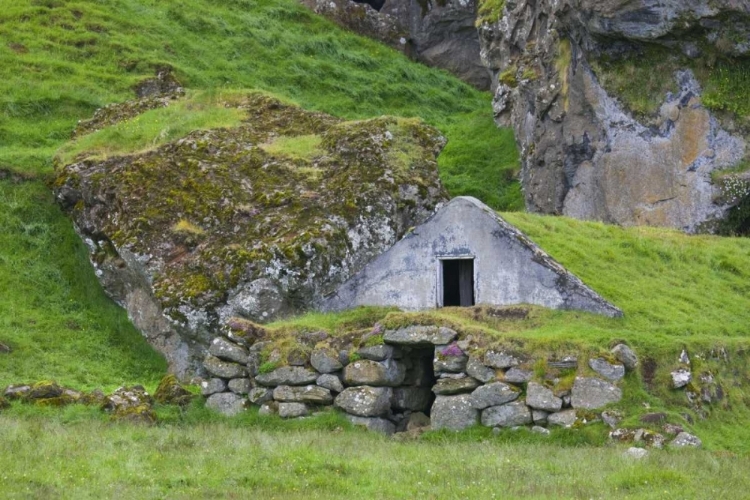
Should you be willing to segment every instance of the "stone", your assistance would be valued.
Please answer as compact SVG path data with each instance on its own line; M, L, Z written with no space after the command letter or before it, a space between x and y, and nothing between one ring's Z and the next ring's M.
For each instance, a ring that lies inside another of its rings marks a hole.
M393 389L393 394L391 402L391 406L396 410L406 410L418 412L429 410L429 406L432 398L432 393L429 388L415 387L398 387Z
M435 356L433 360L433 369L435 373L445 372L456 373L463 372L466 368L468 357L455 343L444 346L435 346Z
M638 365L638 358L634 351L631 348L624 344L617 344L611 351L615 358L623 364L627 371L631 371L635 370Z
M624 365L610 363L604 359L600 358L594 358L589 360L589 367L598 374L607 379L615 382L621 380L625 374L625 369Z
M201 390L201 394L204 396L209 396L216 393L224 392L227 388L226 382L220 378L212 378L207 380L203 380L200 384Z
M522 384L527 383L531 380L533 376L533 371L524 369L517 367L512 367L506 371L503 377L503 381L510 383L518 384Z
M668 444L672 447L676 447L680 448L685 447L693 447L700 448L702 445L702 441L696 436L686 432L681 432Z
M307 365L309 357L302 349L294 349L288 353L286 359L288 365L293 366L299 366L301 367Z
M531 429L532 432L544 435L550 435L551 431L550 430L540 426L536 425L534 425Z
M208 352L212 355L224 361L228 361L246 365L248 361L248 351L244 348L229 341L221 337L215 337L211 343Z
M309 415L309 410L307 406L303 403L295 402L279 402L278 405L278 415L282 418L297 418Z
M230 391L239 394L244 395L248 394L253 387L250 378L239 378L230 380L227 385Z
M633 438L634 442L643 442L652 447L662 449L666 441L666 440L662 434L645 429L638 429L635 433Z
M683 349L680 354L678 360L681 364L688 365L692 364L691 363L690 358L686 350L684 349Z
M218 377L227 379L247 377L247 371L246 367L233 362L229 362L223 361L216 357L208 354L204 360L203 365L208 372Z
M393 358L395 348L390 345L382 344L380 345L361 347L357 352L361 358L374 361L383 361L390 358Z
M353 415L365 417L375 417L382 416L388 413L392 396L392 389L388 387L381 387L360 386L348 388L341 392L334 400L334 405L348 413Z
M462 393L471 392L479 386L479 383L474 379L470 377L463 377L458 379L450 378L443 378L438 380L436 384L432 388L432 392L438 395L450 395Z
M573 387L571 397L571 404L573 408L580 408L592 410L600 408L609 404L619 402L622 397L622 391L617 387L608 382L597 378L583 377L576 377Z
M473 378L478 380L483 383L487 383L496 379L496 373L494 369L485 365L477 358L473 356L470 356L466 366L466 373Z
M682 388L686 386L690 383L692 379L692 375L689 369L685 368L680 368L672 372L671 373L672 380L674 389Z
M31 385L22 384L20 385L11 385L6 388L3 393L3 397L7 398L9 400L23 399L31 390Z
M662 428L665 433L671 435L676 435L682 432L684 432L684 428L682 426L675 424L667 423L665 424L664 424Z
M346 415L346 417L354 426L361 426L365 428L369 431L380 433L386 435L393 435L396 431L396 426L387 419L374 417L363 417L352 415Z
M557 412L561 410L563 402L561 398L555 397L553 391L536 382L529 382L527 386L526 404L535 409L550 412Z
M522 362L511 354L503 352L493 351L488 351L484 357L484 364L491 367L499 369L507 369L518 365Z
M409 326L395 330L387 330L384 335L384 341L388 344L411 346L419 346L446 345L453 341L459 335L455 331L445 327L429 326Z
M257 387L250 390L248 394L248 398L249 402L256 405L260 405L269 401L273 399L273 391L264 387Z
M279 411L278 404L274 401L269 401L262 404L258 410L258 414L262 416L269 416L278 414L278 409Z
M576 356L566 356L560 359L553 359L547 360L547 367L563 370L576 369L578 366L578 360Z
M617 427L622 420L622 415L618 412L610 410L609 411L605 411L601 413L601 418L604 423L613 429Z
M532 419L535 424L543 424L547 423L548 418L549 414L548 412L540 410L532 409Z
M206 407L223 415L228 416L233 416L238 414L245 410L245 399L239 395L231 392L224 392L211 395L206 399Z
M31 385L30 390L25 395L24 399L27 401L43 400L62 397L64 389L55 382L51 381L42 381Z
M316 384L319 386L327 389L334 392L339 393L343 391L344 387L341 381L338 376L330 374L323 374L316 380Z
M307 385L315 382L319 375L316 371L303 367L295 367L283 366L268 373L256 375L256 382L261 385L271 387L281 385Z
M551 426L561 426L567 428L572 427L575 423L577 419L577 415L576 410L565 410L555 413L548 415L547 420L547 424Z
M481 416L481 421L482 425L490 427L511 427L532 424L532 417L530 409L521 401L516 401L503 405L490 407L482 411Z
M162 378L154 394L154 400L160 404L175 405L183 407L187 406L192 402L194 395L180 384L176 377L170 374ZM73 399L81 399L79 397Z
M407 424L406 429L408 431L414 431L418 429L426 429L431 427L431 419L424 413L420 412L416 412L409 415Z
M627 451L623 453L623 457L624 456L628 458L632 458L638 460L645 458L648 454L647 450L643 448L634 447L630 447Z
M367 360L361 360L351 363L344 368L344 383L348 385L360 385L383 386L395 387L403 383L406 375L406 369L404 364L398 361L390 359L382 362Z
M273 399L279 402L296 402L313 404L318 405L325 405L333 403L333 398L329 390L316 385L308 385L306 386L278 386L273 391Z
M337 352L331 349L314 349L310 356L310 362L313 368L322 374L329 374L337 371L343 369L343 364L339 361Z
M462 430L477 424L479 419L479 412L471 404L471 396L467 394L450 396L437 396L431 410L431 426L433 430L447 429L450 430Z
M475 409L480 410L493 406L503 405L517 399L520 395L520 391L502 382L493 382L479 387L471 393L471 399L472 405Z

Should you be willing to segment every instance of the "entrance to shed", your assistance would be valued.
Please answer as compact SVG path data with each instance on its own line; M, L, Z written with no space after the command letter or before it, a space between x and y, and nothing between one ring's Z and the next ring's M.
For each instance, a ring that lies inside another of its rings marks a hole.
M442 283L442 307L448 307L452 306L469 307L475 305L474 288L474 259L441 259Z

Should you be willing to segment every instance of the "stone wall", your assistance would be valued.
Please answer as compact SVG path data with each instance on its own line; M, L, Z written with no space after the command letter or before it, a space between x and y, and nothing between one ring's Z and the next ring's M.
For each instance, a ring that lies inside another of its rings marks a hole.
M546 427L557 426L570 427L603 418L615 423L619 420L615 412L600 413L600 409L621 399L623 390L618 386L626 373L637 365L637 357L627 346L620 344L606 357L595 357L584 362L573 355L557 359L535 359L522 353L499 349L482 349L472 337L461 339L455 330L437 326L411 326L385 331L377 324L374 329L360 337L330 338L322 333L297 336L301 346L306 342L310 351L288 355L289 365L279 366L265 362L271 342L263 335L238 335L235 330L213 340L203 366L215 377L202 382L202 393L208 397L207 406L228 415L237 414L249 405L259 405L261 414L277 414L284 418L303 417L323 408L333 406L344 412L351 422L386 434L423 428L459 430L479 424L494 428L532 426L538 432L547 433Z

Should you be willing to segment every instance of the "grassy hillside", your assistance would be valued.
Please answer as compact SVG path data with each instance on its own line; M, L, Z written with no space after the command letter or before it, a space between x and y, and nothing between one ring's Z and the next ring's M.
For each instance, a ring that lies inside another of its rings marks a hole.
M351 119L384 115L419 116L444 131L450 142L440 160L442 178L452 194L471 194L498 208L513 209L522 207L520 190L514 176L519 165L511 131L496 129L492 120L489 94L481 93L444 72L424 67L377 43L348 33L290 0L184 0L165 2L136 0L67 1L49 0L5 1L0 14L0 144L0 167L27 174L50 173L52 155L68 138L77 120L89 117L97 107L133 98L133 86L163 65L172 66L181 82L191 89L252 88L270 91L308 108Z

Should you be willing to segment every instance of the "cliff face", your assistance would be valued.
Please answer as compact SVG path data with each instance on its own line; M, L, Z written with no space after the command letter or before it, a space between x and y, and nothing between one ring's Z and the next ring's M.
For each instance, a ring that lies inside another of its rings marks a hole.
M746 141L750 134L750 109L736 98L747 85L750 90L750 1L554 0L509 0L479 27L483 61L494 74L494 110L498 124L513 127L522 156L522 181L528 210L628 225L652 225L678 228L692 232L717 230L721 220L743 208L750 187L742 166L747 157Z
M490 89L491 80L489 73L481 61L479 40L475 26L477 15L477 6L475 0L387 0L383 2L356 2L349 0L300 0L316 12L355 32L381 41L428 65L445 69L467 82L482 90ZM379 11L365 3L380 5Z
M167 359L173 372L182 377L195 374L211 336L235 315L261 323L303 311L338 286L428 216L445 197L434 160L446 141L437 131L418 120L383 117L365 121L345 122L321 113L311 113L262 94L251 93L233 104L245 115L238 127L201 130L154 149L102 159L84 152L73 163L60 167L55 185L57 199L74 220L76 228L91 250L91 258L106 292L127 310L135 325ZM112 106L101 116L128 116ZM141 109L140 100L122 106Z

